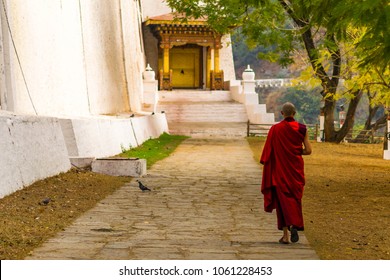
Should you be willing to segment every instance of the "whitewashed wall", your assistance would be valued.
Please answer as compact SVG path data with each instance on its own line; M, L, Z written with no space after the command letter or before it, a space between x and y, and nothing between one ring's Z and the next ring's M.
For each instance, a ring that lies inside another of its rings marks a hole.
M148 17L152 17L165 14L171 13L171 9L164 0L142 0L142 13L143 17L142 18L144 22Z
M123 148L128 149L139 145L151 138L157 138L164 132L168 132L168 128L165 114L159 114L130 118L98 117L86 117L70 119L60 119L48 117L24 116L12 114L0 111L0 198L33 183L38 180L66 172L71 168L69 157L90 157L94 158L112 156L121 153Z
M224 80L227 81L231 81L236 79L234 64L233 54L231 40L231 36L229 35L224 35L222 38L222 44L223 48L220 51L220 66L224 71Z
M125 55L125 65L126 79L130 101L130 107L132 112L137 112L142 110L142 97L143 91L142 74L145 69L145 61L144 46L142 34L142 21L141 6L138 1L130 0L121 0L122 21L124 46L123 50Z
M168 132L168 128L165 114L154 114L156 115L141 116L133 118L118 118L106 117L62 119L60 121L68 152L70 157L104 157L116 155L122 152L122 148L127 149L140 145L147 140L151 138L157 138L164 132Z
M136 139L138 144L140 144L152 138L156 138L160 136L164 132L169 132L166 116L165 114L156 113L155 115L135 118L130 121L132 121L132 125Z
M0 198L36 181L70 170L69 156L105 157L120 153L122 147L126 148L139 145L149 138L155 138L168 129L165 115L159 114L131 119L123 119L101 115L118 113L131 110L135 112L140 111L143 90L142 75L145 66L141 27L140 1L130 0L6 0L0 2L0 109L6 111L0 111Z
M8 85L5 97L7 110L23 114L82 116L93 114L109 114L130 110L130 105L135 112L141 108L142 82L141 78L144 67L144 58L139 27L140 23L139 6L138 1L128 0L36 0L32 1L20 0L5 0L7 17L2 8L2 30L4 50L2 54L5 62L9 61L9 68L6 72ZM8 22L15 45L15 49L8 28Z
M70 163L60 125L58 120L54 118L48 118L29 116L15 116L2 112L0 116L0 198L36 181L59 173L68 171L70 168Z

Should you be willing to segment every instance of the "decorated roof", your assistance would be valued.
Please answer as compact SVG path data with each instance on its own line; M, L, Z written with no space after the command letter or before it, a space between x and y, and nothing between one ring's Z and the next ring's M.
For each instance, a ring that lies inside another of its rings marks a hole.
M202 18L198 19L190 18L186 18L183 14L175 13L167 13L169 14L165 14L152 17L146 19L145 22L146 25L152 25L150 24L157 25L167 24L186 25L207 25L207 23L206 19Z

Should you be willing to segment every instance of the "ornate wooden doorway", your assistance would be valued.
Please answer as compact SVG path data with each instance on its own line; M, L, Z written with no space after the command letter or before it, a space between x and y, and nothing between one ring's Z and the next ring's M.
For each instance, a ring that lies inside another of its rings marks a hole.
M201 84L202 53L202 47L189 45L182 47L173 47L170 52L170 60L169 64L172 71L172 88L199 88Z
M150 31L158 40L159 53L158 57L159 88L163 90L170 90L173 88L203 88L204 86L213 90L218 90L223 89L224 82L223 73L219 66L219 51L221 47L221 34L217 33L208 26L205 20L188 20L184 22L178 21L172 13L151 18L146 20L145 25L150 27Z

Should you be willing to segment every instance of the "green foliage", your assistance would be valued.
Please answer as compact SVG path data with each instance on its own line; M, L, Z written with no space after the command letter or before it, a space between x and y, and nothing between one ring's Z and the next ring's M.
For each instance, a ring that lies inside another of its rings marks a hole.
M265 54L271 51L271 49L267 49L261 45L250 48L246 42L245 37L242 33L241 28L237 28L233 34L232 33L232 37L234 64L236 69L239 69L248 65L253 65L255 61L259 61L259 53Z
M318 121L318 117L320 113L319 110L319 106L321 98L319 93L321 90L320 88L316 88L311 90L310 89L296 88L288 88L287 90L278 101L279 106L281 111L281 106L286 102L290 102L294 104L297 108L297 112L295 118L298 121L307 124L316 124Z
M169 156L176 148L181 142L188 138L187 136L171 135L164 133L159 138L155 139L150 139L146 141L141 145L137 147L124 151L120 156L125 157L133 157L142 158L147 160L147 167L151 167L154 163Z
M389 67L390 61L390 4L388 0L372 0L368 1L362 0L350 0L338 1L334 0L330 1L333 6L332 15L329 20L335 23L332 28L333 32L337 33L340 40L343 40L347 38L347 32L343 32L343 30L347 30L351 25L357 28L361 28L364 30L364 34L356 45L360 51L361 54L365 54L360 58L364 65L374 65L384 69Z
M336 79L345 78L340 76L339 71L346 67L341 63L347 63L343 56L348 56L354 61L360 62L359 66L376 71L382 80L381 84L374 80L377 85L390 88L390 81L384 71L389 71L390 51L390 3L386 0L297 0L293 1L275 0L207 0L203 1L195 0L167 0L168 4L175 9L195 18L206 17L210 25L217 31L221 33L228 33L234 27L240 27L249 49L261 46L268 52L259 51L259 58L266 59L284 66L296 61L296 52L306 48L307 57L317 79L320 79L325 93L336 94L334 90ZM350 48L343 53L343 44L351 44ZM349 72L350 76L357 74ZM386 92L385 97L390 95Z
M292 1L280 0L207 0L203 1L195 0L167 0L171 7L190 16L207 18L208 22L217 32L226 33L234 27L240 26L250 48L261 45L267 48L272 47L272 52L259 53L259 57L287 66L299 58L306 58L304 64L311 67L315 79L319 80L322 88L321 95L325 100L325 141L340 142L347 133L349 128L353 125L355 112L362 92L368 90L378 92L376 98L371 100L377 104L390 105L390 75L388 75L390 67L390 4L388 0L296 0ZM352 101L349 104L347 118L343 127L339 132L334 129L334 118L336 101L342 98L348 98ZM342 79L346 80L344 87L340 92L339 85ZM306 50L303 57L301 50Z

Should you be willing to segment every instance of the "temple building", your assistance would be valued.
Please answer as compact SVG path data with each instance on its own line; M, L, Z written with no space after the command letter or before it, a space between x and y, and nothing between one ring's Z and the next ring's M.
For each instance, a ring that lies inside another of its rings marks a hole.
M145 27L149 29L157 40L158 48L158 60L151 63L157 66L158 72L159 88L165 90L170 90L179 88L198 89L206 89L218 90L223 89L224 78L222 69L220 69L220 58L219 51L222 47L221 40L221 35L212 30L208 25L206 21L201 19L182 22L176 18L174 13L162 15L153 17L146 20Z
M157 73L158 85L160 90L188 89L197 89L220 90L224 89L224 82L230 80L235 80L235 76L232 51L229 34L219 34L209 27L205 19L188 19L183 21L183 15L176 14L169 9L163 1L144 0L143 5L149 9L143 9L143 30L146 60Z

